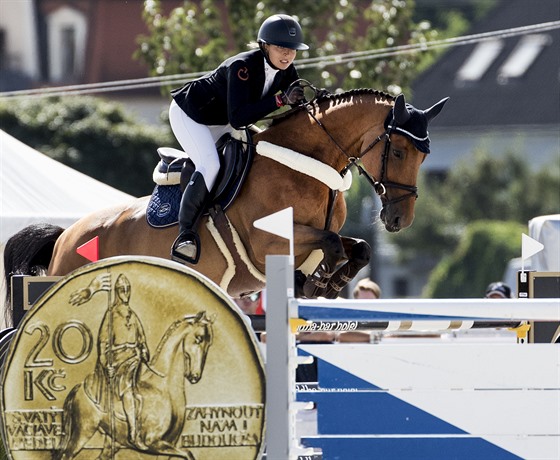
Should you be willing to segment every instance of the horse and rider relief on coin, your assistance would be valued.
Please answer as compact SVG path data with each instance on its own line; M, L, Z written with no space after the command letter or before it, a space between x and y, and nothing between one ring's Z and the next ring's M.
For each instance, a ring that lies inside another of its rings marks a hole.
M235 304L210 281L192 270L169 261L140 257L107 259L80 269L53 286L26 315L11 346L2 378L2 420L4 442L10 459L52 459L56 460L180 458L190 460L241 459L261 458L264 438L264 369L257 343Z

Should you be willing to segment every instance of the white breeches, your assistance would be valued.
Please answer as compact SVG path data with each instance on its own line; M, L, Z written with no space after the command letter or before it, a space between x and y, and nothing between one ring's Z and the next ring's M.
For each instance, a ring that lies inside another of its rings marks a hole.
M169 112L169 119L172 130L175 136L183 149L194 162L196 170L200 172L203 176L208 190L211 191L214 185L220 166L218 154L215 147L215 143L223 134L234 131L231 125L206 125L200 124L191 119L173 100L170 105Z

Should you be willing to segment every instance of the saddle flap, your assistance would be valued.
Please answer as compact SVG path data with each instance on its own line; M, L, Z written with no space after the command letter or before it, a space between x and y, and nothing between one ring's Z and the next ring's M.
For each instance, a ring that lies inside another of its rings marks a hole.
M246 144L231 137L228 138L220 152L220 172L217 179L217 185L213 202L221 205L224 210L230 205L239 192L251 167L254 155L254 148L251 143L251 133L247 131L246 135L248 140Z
M223 151L220 150L220 161L221 167L216 183L213 205L219 204L223 210L227 209L239 192L249 172L254 156L254 148L251 143L251 135L247 133L247 143L237 141L228 136L219 140L225 147ZM162 173L166 180L156 181L156 185L149 203L147 211L147 222L154 227L163 227L174 225L178 219L179 204L185 184L194 170L194 163L187 157L181 170L171 173Z

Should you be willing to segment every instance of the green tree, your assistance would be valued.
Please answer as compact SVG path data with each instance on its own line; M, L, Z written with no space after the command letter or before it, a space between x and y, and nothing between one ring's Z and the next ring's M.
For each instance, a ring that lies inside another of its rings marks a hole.
M136 57L145 61L152 70L153 75L172 75L208 71L215 67L227 56L245 50L247 44L255 41L258 29L265 18L274 13L286 13L294 16L301 22L307 42L311 45L311 50L299 53L299 58L319 58L351 51L359 51L422 43L446 36L431 27L429 21L423 20L417 23L413 22L414 1L384 0L350 2L346 0L335 2L328 0L303 1L299 0L272 0L262 1L240 0L228 0L221 2L210 0L186 1L167 15L163 13L160 0L146 0L144 11L144 18L148 27L149 35L139 37ZM362 87L370 87L395 93L408 91L410 83L425 63L432 59L432 52L400 54L372 60L362 60L358 57L339 64L325 67L296 63L302 77L321 87L348 89Z
M483 296L484 290L489 283L501 279L508 262L511 258L519 256L521 252L521 232L527 232L527 226L516 222L480 220L467 225L466 230L455 251L450 255L444 258L432 273L422 297L431 298L479 298Z
M200 2L184 1L182 7L175 8L168 16L164 15L160 0L148 0L144 2L143 18L148 28L149 34L138 37L140 47L135 54L150 65L152 75L166 75L202 71L213 67L220 62L227 48L227 38L223 31L219 12L212 0L204 0Z
M157 127L140 122L126 112L121 105L98 98L78 96L74 97L39 99L0 99L0 125L4 131L45 154L73 168L127 193L137 196L149 194L153 188L152 172L158 160L156 149L163 145L176 146L176 142L173 137L168 126Z
M438 259L451 252L456 247L467 223L484 219L513 221L526 225L529 219L539 215L560 213L558 194L560 187L560 164L552 164L539 171L534 171L522 155L510 151L497 157L490 155L487 151L479 149L469 161L462 161L450 171L448 177L441 181L421 177L419 184L420 196L416 205L416 215L413 225L405 231L390 236L391 241L399 247L402 260L408 260L414 257L434 257Z

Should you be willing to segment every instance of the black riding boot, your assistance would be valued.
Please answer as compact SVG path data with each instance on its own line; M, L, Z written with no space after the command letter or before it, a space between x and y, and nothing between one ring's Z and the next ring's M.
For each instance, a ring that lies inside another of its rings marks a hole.
M172 259L178 262L196 264L200 256L200 240L197 231L198 223L204 211L210 195L203 176L199 171L195 171L192 175L190 180L183 194L180 205L179 216L179 227L180 231L179 235L173 244L171 255Z

